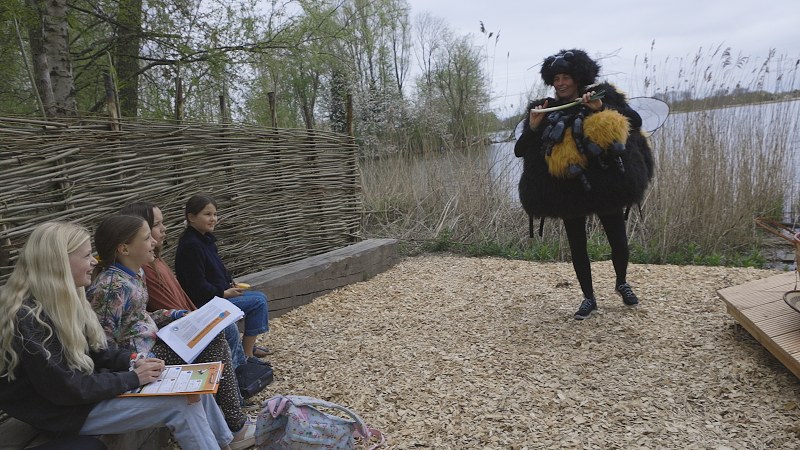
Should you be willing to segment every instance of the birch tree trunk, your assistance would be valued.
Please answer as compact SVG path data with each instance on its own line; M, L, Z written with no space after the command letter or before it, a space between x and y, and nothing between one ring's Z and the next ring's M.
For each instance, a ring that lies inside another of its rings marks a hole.
M28 32L33 65L34 77L36 84L36 88L38 91L44 107L46 117L56 117L55 101L50 76L50 71L47 57L42 40L41 28L41 23L38 14L28 28Z
M36 17L29 29L29 35L31 42L31 49L38 87L47 111L54 116L77 116L77 107L71 61L69 51L69 25L67 19L67 0L27 0L30 7L36 10Z

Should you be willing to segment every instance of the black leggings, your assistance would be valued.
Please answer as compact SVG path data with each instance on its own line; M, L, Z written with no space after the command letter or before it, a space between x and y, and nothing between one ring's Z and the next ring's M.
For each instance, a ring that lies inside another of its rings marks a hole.
M245 423L247 417L241 408L238 384L231 358L230 348L224 337L224 333L219 333L211 342L195 359L195 363L222 361L224 365L222 378L217 392L214 397L224 416L229 429L234 433L240 430ZM164 360L166 365L172 365L185 364L185 361L166 344L159 338L151 350L158 358Z
M586 223L586 216L563 220L570 247L573 266L585 298L594 298L590 262L587 246ZM629 256L629 250L623 210L617 212L598 216L602 224L612 251L612 260L616 275L616 286L626 282L626 275Z

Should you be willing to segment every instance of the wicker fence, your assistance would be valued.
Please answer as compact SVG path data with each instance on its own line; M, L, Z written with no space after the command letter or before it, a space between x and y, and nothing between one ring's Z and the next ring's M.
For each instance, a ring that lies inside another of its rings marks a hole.
M183 207L189 196L202 191L211 193L217 201L220 220L216 232L221 256L234 276L258 271L343 247L359 239L361 207L356 145L349 136L311 130L267 128L234 124L183 123L179 124L126 120L118 127L103 120L65 126L0 118L0 286L4 283L28 235L37 224L50 220L78 221L92 229L99 221L131 202L144 200L159 204L169 231L164 255L168 261L173 257L175 244L183 228Z

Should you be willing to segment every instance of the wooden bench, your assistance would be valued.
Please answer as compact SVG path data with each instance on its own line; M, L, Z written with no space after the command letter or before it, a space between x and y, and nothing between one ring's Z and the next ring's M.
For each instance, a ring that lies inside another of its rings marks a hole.
M260 272L238 277L235 281L250 284L249 290L262 291L267 297L270 318L275 318L293 309L309 303L315 298L341 287L366 280L393 267L398 261L398 241L394 239L372 239L359 242L347 247Z
M124 434L100 436L100 440L104 442L110 450L160 450L166 443L171 435L168 428L153 428ZM48 440L29 425L3 414L0 423L0 450L20 450L47 442Z

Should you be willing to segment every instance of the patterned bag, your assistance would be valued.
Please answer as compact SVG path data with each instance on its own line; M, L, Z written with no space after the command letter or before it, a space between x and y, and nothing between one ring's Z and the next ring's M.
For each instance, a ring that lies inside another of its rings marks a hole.
M257 449L265 450L355 450L354 438L362 437L366 449L372 436L379 437L381 441L368 449L373 450L385 442L385 438L380 431L369 429L355 413L341 406L319 399L303 396L286 396L278 395L264 402L265 407L257 417L255 438ZM345 419L319 411L313 406L320 406L340 410L354 419L352 420Z

